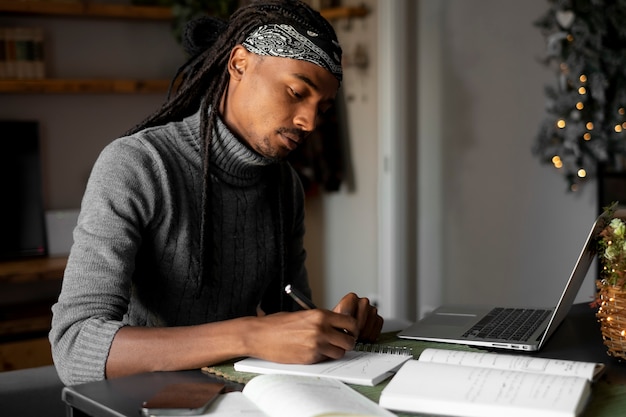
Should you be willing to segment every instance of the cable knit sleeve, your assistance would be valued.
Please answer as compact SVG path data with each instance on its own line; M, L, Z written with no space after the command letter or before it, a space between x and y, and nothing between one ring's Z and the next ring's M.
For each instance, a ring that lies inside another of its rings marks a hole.
M142 231L155 216L155 201L159 201L157 188L159 167L149 150L140 141L122 137L105 148L94 165L83 199L78 222L73 234L74 242L65 272L61 294L58 301L53 307L52 329L49 336L52 348L53 358L61 380L68 385L76 384L105 378L105 366L111 344L116 332L124 325L123 318L127 311L131 292L131 279L135 266L135 258L142 239Z

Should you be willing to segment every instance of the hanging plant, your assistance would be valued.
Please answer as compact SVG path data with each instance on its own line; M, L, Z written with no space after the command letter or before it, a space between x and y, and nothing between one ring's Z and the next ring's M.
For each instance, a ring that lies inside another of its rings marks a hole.
M203 15L209 15L227 20L232 13L236 10L239 5L239 0L132 0L132 4L144 6L152 6L171 7L173 16L172 25L172 32L177 41L181 43L185 26L187 22Z
M539 130L533 152L542 162L551 164L564 175L571 191L576 191L582 183L594 176L600 163L610 169L623 170L622 162L626 155L626 35L626 0L549 0L550 7L547 13L534 24L541 29L546 41L546 52L544 63L555 71L556 83L546 86L546 114Z
M209 15L227 20L232 13L236 10L239 4L238 0L169 0L172 4L172 13L173 15L172 30L174 36L180 44L182 41L182 37L186 23L191 20L204 15Z

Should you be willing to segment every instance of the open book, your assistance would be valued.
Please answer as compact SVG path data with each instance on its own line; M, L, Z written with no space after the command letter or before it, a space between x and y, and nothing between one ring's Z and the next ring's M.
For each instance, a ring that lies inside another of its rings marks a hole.
M390 377L406 361L412 359L412 353L410 349L399 347L364 344L356 347L357 350L349 351L340 359L305 365L293 364L283 364L252 358L247 358L234 363L235 371L265 374L281 374L313 376L335 379L352 384L373 386Z
M242 392L231 392L220 396L207 411L206 415L213 417L231 417L240 415L247 417L311 417L322 416L326 417L341 416L395 417L395 415L338 380L290 375L275 375L259 375L246 384Z
M508 354L457 351L438 349L425 349L419 359L406 362L381 393L380 404L383 408L409 412L488 417L506 417L527 416L534 413L544 416L576 416L582 412L590 396L590 383L598 378L604 370L604 365L600 364L550 359Z

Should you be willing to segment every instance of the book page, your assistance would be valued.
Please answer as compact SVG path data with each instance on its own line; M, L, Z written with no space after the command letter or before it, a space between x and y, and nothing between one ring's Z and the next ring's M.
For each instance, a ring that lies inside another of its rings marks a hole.
M259 408L241 392L237 391L220 395L208 409L204 415L212 417L234 417L238 416L249 417L270 417Z
M372 386L387 378L405 362L413 357L407 355L389 354L353 351L349 351L340 359L305 365L291 364L281 364L253 358L248 358L234 363L234 370L239 371L266 374L276 373L296 375L316 376L337 379L347 383Z
M447 364L510 370L557 375L582 377L591 380L595 380L599 373L605 366L601 364L555 359L549 359L523 355L504 354L485 352L479 352L459 351L440 349L429 349L423 351L418 360L428 362L443 363Z
M574 416L581 411L589 394L589 382L583 378L501 370L414 361L409 361L401 368L381 394L380 405L389 409L413 412L487 417L514 416L527 416L533 413L544 416Z
M333 416L347 415L354 416L366 416L393 417L393 414L341 382L336 380L323 378L289 375L260 375L248 382L244 388L243 393L247 397L269 416L274 417L292 417L296 414L300 417Z

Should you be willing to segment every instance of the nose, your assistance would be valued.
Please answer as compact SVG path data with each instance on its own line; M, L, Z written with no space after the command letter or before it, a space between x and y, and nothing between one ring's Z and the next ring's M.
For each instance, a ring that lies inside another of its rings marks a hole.
M317 106L313 105L304 105L299 106L298 110L294 118L294 122L296 126L304 131L308 132L312 132L315 128L317 123L317 117L318 113Z

